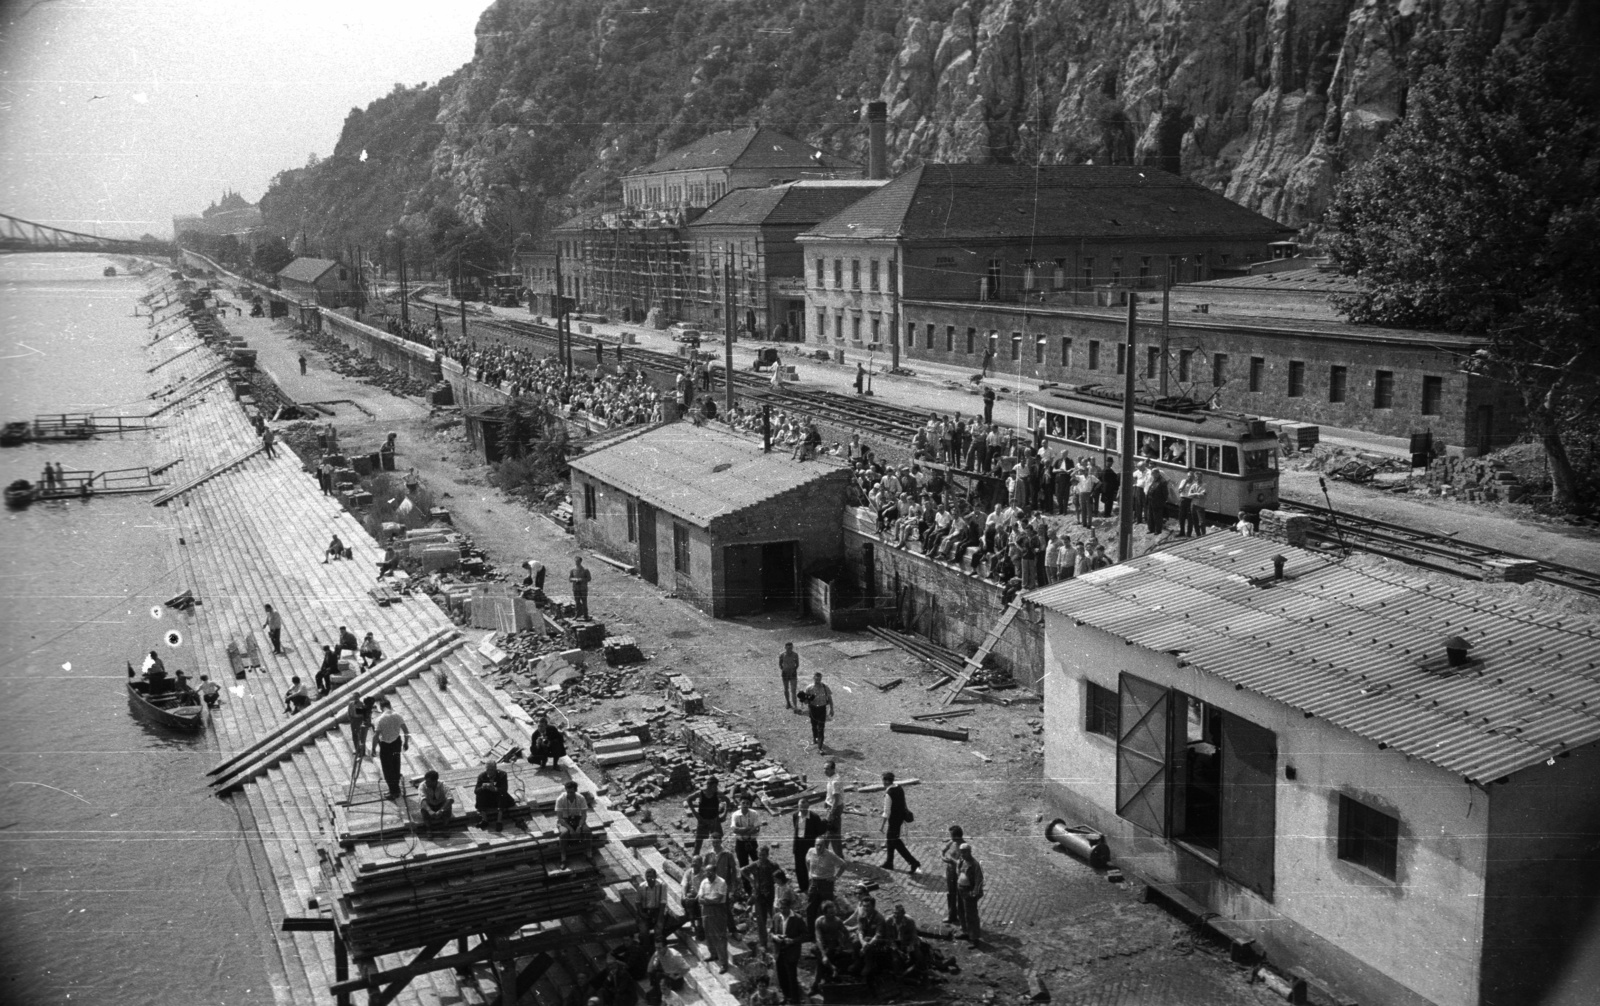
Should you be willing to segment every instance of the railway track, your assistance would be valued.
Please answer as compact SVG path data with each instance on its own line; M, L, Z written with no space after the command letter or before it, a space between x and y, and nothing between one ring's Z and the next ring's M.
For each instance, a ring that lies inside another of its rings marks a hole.
M1455 536L1433 532L1377 519L1332 510L1322 505L1280 496L1279 508L1309 515L1317 522L1313 532L1322 541L1342 544L1435 570L1469 578L1481 579L1483 562L1493 559L1511 559L1538 563L1535 579L1600 597L1600 575L1574 567L1459 539Z

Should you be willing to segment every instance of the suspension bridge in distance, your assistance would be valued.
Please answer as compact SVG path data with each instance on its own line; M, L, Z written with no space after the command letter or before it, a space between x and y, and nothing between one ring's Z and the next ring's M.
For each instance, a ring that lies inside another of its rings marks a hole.
M173 253L175 246L168 242L112 238L69 230L35 222L0 213L0 253L76 252L81 253L108 253L166 257Z

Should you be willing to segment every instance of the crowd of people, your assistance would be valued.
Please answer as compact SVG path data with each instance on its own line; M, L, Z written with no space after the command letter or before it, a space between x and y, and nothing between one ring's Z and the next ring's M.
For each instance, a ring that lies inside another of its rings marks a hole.
M528 350L500 345L480 345L461 340L446 340L442 351L465 368L470 378L500 389L515 398L529 398L553 414L569 417L583 416L603 421L613 427L664 421L665 409L661 393L651 385L645 375L627 363L609 370L597 363L590 371L576 370L569 376L560 361Z

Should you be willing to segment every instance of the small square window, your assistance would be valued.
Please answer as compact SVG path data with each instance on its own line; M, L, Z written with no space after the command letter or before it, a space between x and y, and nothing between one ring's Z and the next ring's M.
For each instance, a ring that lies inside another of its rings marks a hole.
M1353 863L1389 880L1395 880L1397 875L1398 819L1342 794L1339 798L1337 855L1340 860Z
M1086 682L1084 732L1116 739L1118 735L1119 715L1119 701L1117 692L1100 686L1092 682Z

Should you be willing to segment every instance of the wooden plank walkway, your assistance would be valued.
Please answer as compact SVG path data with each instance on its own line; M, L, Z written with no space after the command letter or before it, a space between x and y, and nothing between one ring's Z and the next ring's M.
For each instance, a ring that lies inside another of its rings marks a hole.
M335 642L341 624L360 635L371 630L388 653L397 653L452 625L435 604L419 595L382 608L368 595L381 553L356 520L320 491L287 446L272 459L257 453L188 492L159 513L181 589L192 589L200 603L185 616L187 641L176 664L209 675L224 687L223 702L209 717L221 758L229 758L285 725L281 696L295 675L309 686L320 662L321 644ZM343 727L324 732L243 785L231 799L251 837L258 872L271 877L266 908L271 919L318 914L311 899L325 905L329 886L327 851L339 847L328 795L347 791L354 752ZM413 742L402 763L406 776L474 770L487 755L526 743L532 717L481 681L477 654L463 647L437 662L430 672L408 677L385 694L410 727ZM224 387L185 400L161 435L164 453L182 457L172 475L181 485L259 442L241 410ZM592 824L605 820L611 839L597 855L609 875L630 879L611 883L590 916L526 930L583 933L632 918L621 897L648 865L671 877L657 849L626 842L641 832L597 795ZM327 988L335 981L332 939L326 934L275 932L274 993L282 1005L332 1002ZM494 997L494 969L480 964L466 982L449 970L417 978L395 1001L419 1006L483 1003ZM564 949L522 1002L555 1002L599 969L608 948L596 941ZM727 978L700 966L691 970L683 1001L733 1006ZM265 667L236 680L226 651L229 641L243 642L255 632ZM272 603L284 618L283 655L273 655L262 628L264 603ZM171 368L190 380L217 365L214 352L191 352ZM354 551L355 561L322 562L323 548L335 533ZM549 829L554 823L538 810L516 828ZM384 838L391 854L418 840L409 835ZM378 968L401 967L410 955L378 957ZM583 791L595 794L595 784L581 772L569 770ZM361 778L368 788L376 782L377 768L368 760ZM488 841L488 834L469 824L465 836Z

